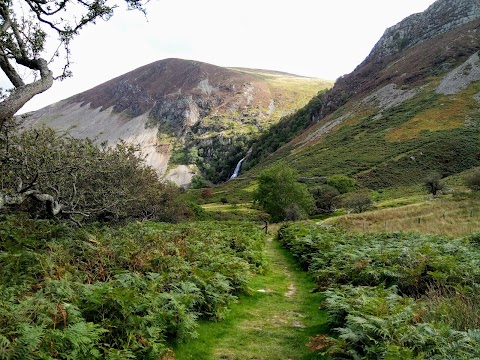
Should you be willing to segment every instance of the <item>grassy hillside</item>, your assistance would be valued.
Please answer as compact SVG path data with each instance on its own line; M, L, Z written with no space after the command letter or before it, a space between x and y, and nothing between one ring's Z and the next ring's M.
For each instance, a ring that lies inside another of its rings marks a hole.
M417 184L430 172L436 171L445 176L455 174L480 164L479 147L480 116L478 95L480 91L478 71L479 61L474 55L480 48L478 38L473 35L477 20L462 27L430 39L398 53L378 58L369 58L350 74L338 79L333 88L314 97L304 108L285 118L266 133L254 147L252 155L243 168L253 170L245 175L254 175L267 165L281 159L285 160L305 177L314 177L344 174L356 178L361 186L377 189Z
M479 152L480 146L480 115L474 95L480 91L480 83L474 83L453 98L438 94L431 88L426 88L411 99L397 106L386 109L380 112L367 106L349 112L348 108L342 110L345 115L342 123L333 128L324 136L312 136L303 142L299 139L278 151L273 158L285 158L305 176L326 176L338 173L356 177L363 186L373 189L378 189L421 182L428 172L437 171L446 176L458 173L480 164ZM314 134L321 126L316 126L302 137ZM330 121L336 121L343 115L332 116Z

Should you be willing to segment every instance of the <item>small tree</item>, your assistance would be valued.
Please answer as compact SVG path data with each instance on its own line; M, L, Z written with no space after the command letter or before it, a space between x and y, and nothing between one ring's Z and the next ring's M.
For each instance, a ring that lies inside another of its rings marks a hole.
M332 187L336 189L342 194L344 194L352 191L355 190L356 182L355 180L344 175L332 175L327 178L327 184Z
M356 213L360 213L368 210L372 205L372 201L370 193L366 191L362 191L360 192L352 193L347 195L343 200L343 206L351 211Z
M441 175L437 172L433 172L427 176L424 180L424 187L426 191L434 196L440 191L444 189L444 185L442 181L441 180Z
M480 191L480 170L476 170L476 171L465 177L465 184L470 190L475 191L475 192Z
M258 179L259 184L258 189L254 195L254 198L271 217L272 222L285 220L292 217L297 219L304 216L311 208L313 204L313 199L306 186L298 182L298 174L284 162L279 162L261 173Z
M199 189L208 187L207 181L200 175L194 175L191 180L190 188L193 189Z
M315 203L315 213L319 214L332 212L336 210L336 207L338 203L339 199L340 192L335 188L331 186L327 185L323 185L318 187L311 190L311 193L314 199Z

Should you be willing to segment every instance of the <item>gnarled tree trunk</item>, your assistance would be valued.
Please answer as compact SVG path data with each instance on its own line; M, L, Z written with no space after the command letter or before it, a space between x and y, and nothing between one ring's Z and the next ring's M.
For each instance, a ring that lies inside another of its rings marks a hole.
M41 78L34 82L16 87L7 98L0 103L0 128L6 120L10 118L30 100L36 95L45 91L53 85L53 75L51 71L48 67L47 62L43 59L37 59L33 61L35 66L40 72Z

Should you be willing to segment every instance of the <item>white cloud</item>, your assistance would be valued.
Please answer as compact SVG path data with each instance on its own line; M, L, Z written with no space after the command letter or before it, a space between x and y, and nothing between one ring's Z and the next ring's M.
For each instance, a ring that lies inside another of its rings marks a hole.
M140 12L119 11L108 23L100 22L87 28L72 44L73 62L73 77L55 85L45 93L35 97L23 108L22 112L34 110L85 90L138 67L160 59L175 57L198 60L222 66L235 66L261 68L285 71L302 75L332 79L352 71L367 55L386 29L409 15L427 8L434 0L337 0L333 1L319 0L241 0L154 0L147 5L148 21Z

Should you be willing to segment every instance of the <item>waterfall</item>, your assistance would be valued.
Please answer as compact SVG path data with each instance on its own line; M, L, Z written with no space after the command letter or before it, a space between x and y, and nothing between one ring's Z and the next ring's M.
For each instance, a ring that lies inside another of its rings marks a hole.
M242 163L243 163L247 156L246 156L240 160L237 164L232 175L231 174L230 180L235 179L238 175L240 171Z
M251 154L253 149L251 146L247 152L245 156L238 162L235 168L233 173L229 179L231 180L237 178L241 169L242 164Z

